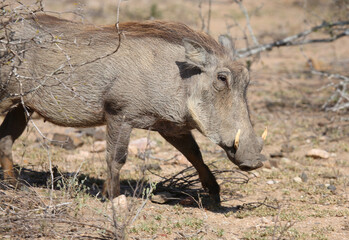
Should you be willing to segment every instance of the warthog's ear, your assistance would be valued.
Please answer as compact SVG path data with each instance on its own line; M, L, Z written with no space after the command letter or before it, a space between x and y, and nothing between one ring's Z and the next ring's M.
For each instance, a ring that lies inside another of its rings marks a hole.
M183 45L184 43L186 61L190 64L194 65L194 66L198 67L203 70L203 69L208 63L209 62L208 58L208 52L198 43L189 39L185 39L187 38L183 39Z
M224 34L225 35L220 35L218 38L219 43L224 47L231 57L232 58L234 58L235 50L235 44L232 38L228 35Z

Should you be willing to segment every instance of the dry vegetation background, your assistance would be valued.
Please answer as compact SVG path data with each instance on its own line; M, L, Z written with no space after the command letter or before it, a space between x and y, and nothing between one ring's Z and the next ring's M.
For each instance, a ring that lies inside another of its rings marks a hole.
M251 67L252 80L248 95L251 114L255 129L259 135L268 126L268 138L263 151L269 159L264 168L248 173L241 173L225 156L224 152L200 134L195 132L205 160L215 172L221 186L223 202L221 209L208 209L205 204L206 195L197 181L188 161L156 133L138 130L133 131L128 161L122 170L122 190L126 197L114 201L114 205L108 201L101 201L100 192L106 173L103 132L104 128L81 130L57 127L34 116L34 122L48 138L71 137L70 146L45 146L44 141L32 123L14 146L14 158L22 180L31 186L15 192L4 185L0 193L0 239L112 239L116 237L134 239L335 239L349 239L349 107L332 112L341 95L333 95L342 79L328 77L327 72L349 77L349 37L343 37L333 42L274 48L257 56L240 59ZM158 19L184 22L195 29L203 29L216 38L221 34L230 34L236 41L236 48L241 49L255 44L246 23L246 17L236 1L223 0L209 1L130 0L121 4L119 21ZM348 0L299 0L261 1L244 0L243 4L249 14L250 25L259 44L270 43L301 32L324 22L348 21L349 4ZM95 24L116 24L117 0L80 0L44 0L44 9L49 12L61 12L62 17ZM326 151L324 158L316 158L306 155L312 148ZM55 179L52 185L50 168ZM343 107L349 100L344 98L342 102ZM319 33L320 37L327 37L326 33ZM153 192L152 202L147 198ZM155 187L153 183L162 182Z

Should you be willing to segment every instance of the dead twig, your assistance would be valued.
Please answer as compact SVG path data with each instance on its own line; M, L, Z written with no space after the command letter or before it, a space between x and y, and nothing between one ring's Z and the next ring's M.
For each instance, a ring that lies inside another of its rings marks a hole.
M339 21L332 23L324 22L321 24L299 33L285 38L284 39L275 41L271 43L265 44L260 44L256 46L249 48L241 49L237 49L235 59L245 58L257 54L264 51L269 51L276 47L293 46L310 44L315 43L325 43L332 42L338 39L349 35L349 28L343 29L335 27L349 27L349 21ZM308 36L313 33L321 31L319 30L328 30L329 37L322 38L304 39ZM340 33L335 33L337 31Z
M319 91L324 89L330 87L334 88L335 90L329 98L323 105L322 107L324 110L337 111L349 108L349 88L348 90L349 82L349 77L344 76L337 73L333 74L328 72L315 70L311 64L310 60L309 63L311 67L311 73L315 75L317 75L328 78L331 82L325 86L319 89Z
M244 203L241 207L240 205L240 209L252 210L257 208L263 206L274 209L280 209L280 206L279 205L275 206L265 203L268 201L268 198L265 198L263 202L256 202Z
M234 2L238 4L245 17L246 21L246 26L249 32L255 46L258 46L259 44L257 39L255 35L254 34L253 30L251 26L250 19L249 15L246 9L243 4L242 5L243 0L234 0Z
M153 174L159 177L164 180L157 183L156 191L159 192L164 191L168 191L173 193L182 195L184 191L188 195L192 196L197 196L197 192L203 192L203 191L200 185L201 182L195 169L193 166L190 166L169 177L165 177L153 172L149 170L148 171ZM211 171L215 176L217 180L221 182L221 184L229 183L238 184L245 184L249 182L250 178L247 174L239 170L235 169L231 169L219 170L215 169ZM214 162L208 165L211 169L215 167Z

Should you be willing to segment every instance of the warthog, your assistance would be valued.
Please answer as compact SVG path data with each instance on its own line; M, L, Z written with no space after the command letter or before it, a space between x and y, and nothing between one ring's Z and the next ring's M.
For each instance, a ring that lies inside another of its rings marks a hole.
M220 41L227 44L219 44L211 37L203 33L195 31L180 23L157 21L134 22L122 23L118 29L114 26L96 26L73 22L42 14L7 24L7 38L0 36L3 49L15 49L16 53L12 51L2 52L1 58L2 64L1 68L0 111L7 114L0 128L0 156L5 178L13 182L15 178L12 156L12 145L25 129L30 114L36 112L46 120L61 126L78 127L107 125L107 144L106 159L108 166L108 177L104 189L111 198L120 195L119 173L126 160L131 130L137 128L156 131L185 156L197 170L203 187L208 190L211 199L216 203L220 203L220 189L214 176L204 162L198 146L190 131L196 129L224 149L229 159L242 170L247 171L261 167L265 157L260 153L263 146L263 139L255 135L250 120L246 97L246 93L249 82L249 71L241 64L232 60L228 41Z

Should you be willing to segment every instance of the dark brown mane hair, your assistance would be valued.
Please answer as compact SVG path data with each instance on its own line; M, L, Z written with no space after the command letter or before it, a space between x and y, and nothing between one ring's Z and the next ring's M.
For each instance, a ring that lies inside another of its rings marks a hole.
M177 44L182 45L183 38L189 39L196 42L206 49L209 52L214 52L220 54L224 52L224 48L219 44L210 36L203 32L196 31L190 28L184 24L178 22L156 21L145 21L143 22L126 22L120 24L120 30L124 32L126 36L134 37L135 38L140 37L159 38L163 39L168 42Z
M196 42L206 49L209 52L213 52L220 55L224 53L224 48L219 44L212 37L205 33L193 30L184 24L178 22L156 21L144 21L142 22L127 22L118 24L120 29L126 37L135 38L159 38L171 43L182 45L182 41L186 38ZM113 35L117 32L114 25L104 26L96 26L89 24L84 25L82 23L70 21L45 14L37 14L33 19L40 24L44 24L46 27L53 28L59 31L64 29L70 28L73 32L85 35L85 34L100 33L104 30L104 33Z

